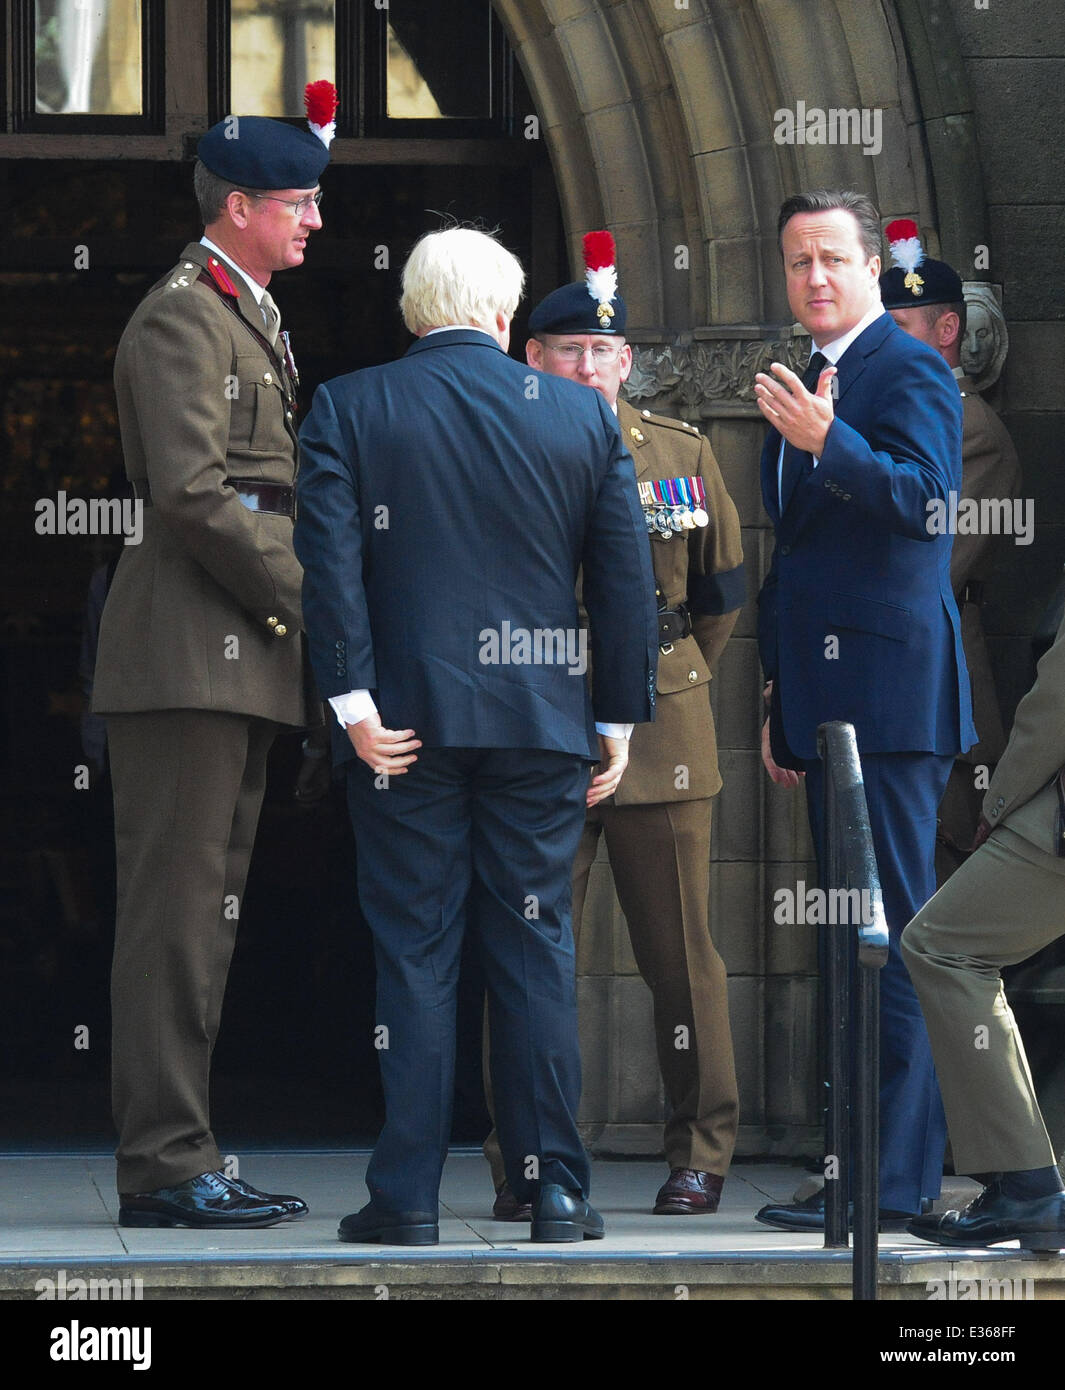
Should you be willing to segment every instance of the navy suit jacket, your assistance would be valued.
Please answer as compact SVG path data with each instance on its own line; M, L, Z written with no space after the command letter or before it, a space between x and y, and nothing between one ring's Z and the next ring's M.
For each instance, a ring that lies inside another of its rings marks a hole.
M776 549L759 598L759 649L765 675L775 682L772 730L778 763L794 765L777 739L782 731L792 755L801 760L815 759L817 724L832 719L854 723L860 753L909 752L956 754L975 743L968 675L961 644L959 616L950 582L951 536L930 533L928 502L961 490L961 400L954 377L940 355L899 328L886 312L854 341L837 364L835 412L817 468L809 454L782 514L778 500L779 433L771 428L761 460L763 501L776 531Z
M364 687L372 692L386 727L412 728L427 747L545 748L598 759L594 722L642 722L652 719L658 644L654 582L632 464L612 414L598 392L520 366L478 329L462 329L418 339L401 360L331 380L319 388L301 432L295 548L304 569L302 604L312 663L324 698ZM574 584L580 566L591 634L581 632ZM354 756L347 738L334 741L340 759ZM589 659L595 673L590 701L584 671Z

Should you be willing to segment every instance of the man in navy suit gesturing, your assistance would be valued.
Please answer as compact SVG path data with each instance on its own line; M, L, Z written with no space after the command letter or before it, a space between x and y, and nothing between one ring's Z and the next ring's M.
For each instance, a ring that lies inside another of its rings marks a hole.
M821 191L789 197L780 210L778 228L790 307L816 348L803 380L779 364L755 379L759 407L771 427L761 460L763 501L775 528L776 548L759 600L759 645L771 710L763 731L763 760L775 783L795 787L804 774L812 833L823 870L823 768L817 756L816 731L822 721L843 720L855 726L890 938L890 957L881 975L880 1194L882 1225L901 1221L939 1193L946 1129L924 1022L898 947L902 929L933 892L936 814L955 756L975 743L969 686L950 574L951 537L930 526L930 504L961 491L961 408L955 380L940 355L900 331L879 301L880 221L875 207L860 193ZM801 1203L764 1206L758 1219L788 1230L824 1229L823 1192Z
M517 260L488 235L458 227L423 237L403 269L404 322L419 339L400 361L344 376L319 388L302 432L296 548L304 567L303 609L318 686L337 712L336 746L346 766L350 810L358 846L359 897L376 942L378 1034L387 1117L367 1173L370 1203L340 1223L341 1240L431 1245L438 1240L438 1189L449 1136L454 1071L456 990L463 935L472 932L482 956L488 989L497 1126L511 1190L533 1206L532 1240L579 1240L603 1235L602 1219L588 1203L589 1165L575 1124L580 1082L569 877L587 805L613 794L627 761L627 725L653 718L657 642L654 584L632 464L605 401L571 382L532 373L507 356L510 324L525 278ZM582 566L595 690L587 695L588 632L580 628L574 581Z

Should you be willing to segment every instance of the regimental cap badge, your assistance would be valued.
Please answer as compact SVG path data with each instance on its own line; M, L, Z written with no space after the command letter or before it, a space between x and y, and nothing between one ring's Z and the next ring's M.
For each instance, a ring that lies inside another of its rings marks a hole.
M954 305L964 302L964 290L960 275L948 264L925 255L916 223L909 219L899 219L888 224L885 233L889 242L892 265L880 278L881 298L885 309L903 309L916 305Z
M615 314L614 302L618 294L618 282L616 266L616 246L612 234L606 230L597 230L586 234L583 239L584 258L588 293L597 304L596 312L601 330L608 331Z
M916 223L909 219L900 219L888 224L886 231L893 265L904 272L904 287L916 298L924 293L924 279L916 273L925 258L925 253L920 241Z

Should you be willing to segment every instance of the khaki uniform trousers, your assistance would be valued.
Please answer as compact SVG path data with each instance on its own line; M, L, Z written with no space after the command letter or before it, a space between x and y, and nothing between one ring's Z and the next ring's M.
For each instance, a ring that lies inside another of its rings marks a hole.
M1065 861L1041 850L1005 825L962 865L909 924L902 939L902 953L925 1015L948 1124L956 1171L968 1174L1033 1169L1053 1165L1055 1155L1039 1108L1022 1041L1003 989L1001 968L1021 962L1065 932ZM1049 825L1056 809L1056 794L1052 786L1035 798Z
M726 970L710 936L709 901L711 801L707 800L597 807L587 817L573 870L573 928L578 941L588 878L601 833L605 839L619 902L625 915L638 968L652 992L658 1058L671 1114L664 1128L664 1149L668 1165L725 1175L732 1157L738 1122L738 1096L728 1012ZM497 1190L505 1177L494 1129L484 1144Z
M117 867L116 937L112 973L112 1105L119 1136L117 1186L121 1195L169 1187L223 1165L209 1122L209 1074L241 903L266 781L267 756L278 726L263 719L216 711L172 710L107 716L108 737L114 795Z

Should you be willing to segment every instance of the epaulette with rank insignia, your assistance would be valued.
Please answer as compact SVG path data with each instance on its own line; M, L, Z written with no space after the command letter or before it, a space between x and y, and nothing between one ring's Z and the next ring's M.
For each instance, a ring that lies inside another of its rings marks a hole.
M652 425L678 430L690 437L699 438L701 433L697 427L673 417L655 414L645 409L640 412L642 418Z

